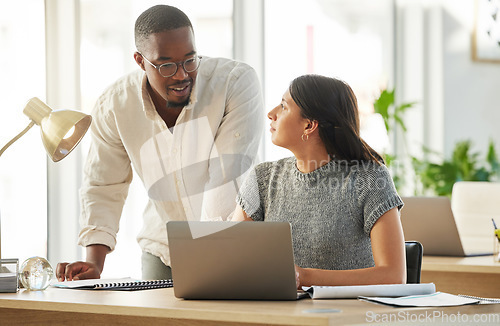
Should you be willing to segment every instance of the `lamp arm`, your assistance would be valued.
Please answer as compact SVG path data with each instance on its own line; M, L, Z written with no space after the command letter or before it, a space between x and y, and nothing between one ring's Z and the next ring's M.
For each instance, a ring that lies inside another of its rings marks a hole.
M35 125L35 122L32 120L27 127L10 141L0 150L0 156L2 155L7 148L20 138L34 125Z

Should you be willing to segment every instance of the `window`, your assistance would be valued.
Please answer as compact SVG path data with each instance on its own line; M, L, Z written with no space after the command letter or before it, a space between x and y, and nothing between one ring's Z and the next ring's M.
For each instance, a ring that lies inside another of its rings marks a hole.
M314 73L339 78L350 84L358 98L362 130L368 132L365 140L376 149L387 149L387 137L382 120L372 117L374 96L378 96L381 88L385 88L392 79L392 1L388 0L379 1L361 0L317 0L306 2L299 0L267 0L265 4L265 101L268 112L279 103L283 94L293 79L304 74ZM273 160L292 155L288 150L273 145L270 139L270 132L265 133L265 160ZM270 122L266 121L266 132ZM376 124L368 130L369 124Z
M47 156L42 144L39 127L35 126L0 156L0 196L1 252L2 258L19 258L21 262L32 256L47 257L47 170ZM45 101L45 67L44 0L23 0L3 3L0 12L0 43L2 47L0 54L0 88L2 92L0 99L0 108L2 115L0 122L0 146L3 146L26 127L30 121L22 112L29 99L36 96Z

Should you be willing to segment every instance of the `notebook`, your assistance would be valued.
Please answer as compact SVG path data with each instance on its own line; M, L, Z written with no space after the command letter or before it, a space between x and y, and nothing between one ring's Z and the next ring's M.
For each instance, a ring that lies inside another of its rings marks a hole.
M360 296L359 300L397 307L443 307L458 306L474 304L479 304L481 300L469 297L440 292L435 292L435 293L423 295L415 295L399 297L372 297Z
M173 287L173 283L171 279L165 280L138 280L130 278L123 278L121 279L93 279L69 281L57 282L50 285L53 287L67 289L103 290L113 290L130 291L152 289Z
M351 298L357 298L361 296L393 297L399 297L413 295L426 295L436 293L436 288L434 283L415 283L413 284L386 284L364 285L336 286L318 286L304 287L305 291L309 293L312 299L328 299Z
M401 220L406 241L413 240L421 242L424 248L424 255L455 256L468 256L491 255L492 252L478 246L472 241L468 241L461 238L451 209L451 203L449 197L403 197L404 206L401 212Z
M218 222L171 221L166 223L170 251L172 274L174 281L174 293L176 297L187 299L231 299L254 300L295 300L303 296L297 294L290 224L286 222Z

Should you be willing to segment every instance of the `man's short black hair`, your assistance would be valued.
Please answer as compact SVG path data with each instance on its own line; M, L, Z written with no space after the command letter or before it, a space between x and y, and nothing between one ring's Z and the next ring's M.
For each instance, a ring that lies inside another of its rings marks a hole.
M175 7L167 5L156 5L143 12L137 19L135 25L135 43L138 51L142 51L145 42L151 34L153 34L184 27L192 27L191 21L184 12Z

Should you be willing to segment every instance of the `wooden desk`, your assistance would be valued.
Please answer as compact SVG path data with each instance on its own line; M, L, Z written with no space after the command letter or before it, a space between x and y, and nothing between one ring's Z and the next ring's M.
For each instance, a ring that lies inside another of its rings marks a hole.
M418 324L449 321L445 318L460 318L469 322L460 324L477 324L473 318L474 314L488 317L491 325L500 323L500 305L475 305L441 308L414 308L406 309L389 307L355 300L317 300L305 299L297 301L203 301L175 299L172 288L130 292L75 290L50 288L40 292L30 292L23 289L17 293L0 293L0 325L73 325L77 324L100 325L204 325L208 326L231 325L311 325L386 324L394 322Z
M438 291L456 294L465 294L483 297L500 297L500 263L495 263L492 256L468 257L458 257L423 256L421 282L424 283L434 282Z

